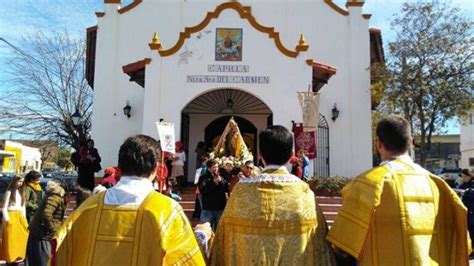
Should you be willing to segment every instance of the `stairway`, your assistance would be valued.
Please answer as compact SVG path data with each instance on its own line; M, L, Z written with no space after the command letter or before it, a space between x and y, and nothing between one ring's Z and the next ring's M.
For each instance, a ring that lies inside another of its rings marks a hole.
M323 214L327 222L329 227L332 225L335 218L338 212L342 206L342 197L321 197L317 196L317 201L323 212ZM199 223L198 219L193 219L192 214L194 210L195 202L195 187L187 187L182 189L181 195L182 199L179 203L183 208L187 217L188 217L193 227L194 226Z
M335 218L338 212L342 206L342 197L323 197L317 196L317 201L322 210L329 227L332 225ZM192 214L194 210L195 204L195 187L187 187L182 189L181 195L182 199L179 203L182 207L186 215L190 221L193 227L200 222L198 219L193 219ZM67 206L66 210L65 219L73 211L76 206L75 199L72 199Z

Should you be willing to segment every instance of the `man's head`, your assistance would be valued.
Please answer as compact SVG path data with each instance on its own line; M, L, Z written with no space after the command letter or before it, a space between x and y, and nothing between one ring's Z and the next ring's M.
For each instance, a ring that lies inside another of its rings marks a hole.
M292 135L289 130L282 126L276 125L277 126L272 126L263 131L259 135L259 145L260 153L266 165L274 164L275 165L282 165L286 164L292 155L293 139Z
M87 147L90 149L94 147L94 140L92 139L88 139L87 142Z
M465 183L467 183L471 181L472 180L472 176L469 170L470 169L463 169L460 174L462 178L462 182Z
M250 160L245 162L242 168L242 172L246 178L252 176L253 171L255 166L254 165L253 161Z
M218 162L214 159L209 159L206 164L207 168L210 173L215 173L213 174L217 173L219 166L218 167Z
M399 116L389 116L382 119L378 122L376 130L377 142L377 149L380 154L382 160L386 160L394 156L401 155L407 153L410 147L412 140L410 126L407 120Z
M151 137L144 135L139 135L130 137L121 145L119 152L118 167L121 169L122 175L130 175L148 178L156 172L157 164L160 160L161 149L158 141Z

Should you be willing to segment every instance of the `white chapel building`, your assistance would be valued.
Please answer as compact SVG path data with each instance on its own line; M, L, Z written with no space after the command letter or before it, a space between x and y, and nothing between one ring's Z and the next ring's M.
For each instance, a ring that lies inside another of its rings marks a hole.
M136 0L125 6L118 0L105 0L105 11L97 13L97 25L87 30L87 74L89 83L94 89L92 125L92 136L101 155L103 168L117 164L118 149L127 137L137 134L145 134L159 138L155 123L162 119L175 125L176 138L186 145L188 180L192 181L197 159L195 149L200 141L211 147L231 116L236 120L247 144L254 154L258 154L258 132L270 125L283 125L291 130L293 122L302 123L302 112L297 95L298 91L319 91L320 98L317 157L312 165L314 173L321 176L337 175L351 177L372 166L370 68L372 61L382 53L380 31L369 31L369 15L362 12L364 1L348 1L343 8L328 0L242 1L190 0ZM122 112L125 106L130 106L130 118ZM339 113L336 118L333 114L336 108Z

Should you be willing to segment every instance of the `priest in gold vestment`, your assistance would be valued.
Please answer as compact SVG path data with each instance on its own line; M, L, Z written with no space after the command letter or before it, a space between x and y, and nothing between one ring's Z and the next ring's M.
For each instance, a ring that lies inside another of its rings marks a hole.
M284 166L291 157L293 140L291 133L286 128L279 126L272 126L259 134L259 146L261 155L266 167L262 174L253 178L242 178L235 186L220 220L211 252L211 265L335 265L332 251L325 239L327 232L326 224L321 212L318 208L314 195L307 184L289 173Z
M169 198L154 191L151 181L154 179L159 159L159 143L151 137L140 135L126 139L124 144L120 147L118 164L123 174L122 178L115 186L88 199L66 220L56 234L54 239L53 256L51 260L52 265L151 265L205 265L205 261L188 220L179 204Z
M362 265L467 265L470 248L468 240L466 210L461 201L443 180L433 175L412 161L408 154L412 139L409 124L404 118L391 116L381 120L377 126L377 149L383 161L381 165L358 176L343 189L343 205L336 218L327 238L334 246L355 258Z

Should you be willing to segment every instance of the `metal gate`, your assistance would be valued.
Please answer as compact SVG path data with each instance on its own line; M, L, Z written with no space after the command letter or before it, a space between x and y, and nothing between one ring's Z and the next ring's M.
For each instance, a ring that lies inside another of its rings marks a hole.
M314 176L319 177L328 177L330 173L329 156L329 127L326 119L324 115L320 114L318 126L317 137L317 156L314 161Z

